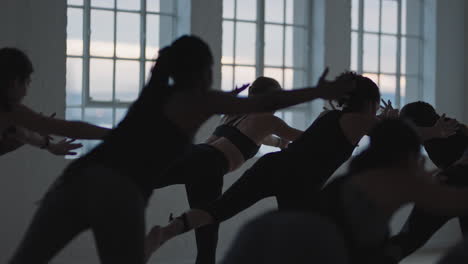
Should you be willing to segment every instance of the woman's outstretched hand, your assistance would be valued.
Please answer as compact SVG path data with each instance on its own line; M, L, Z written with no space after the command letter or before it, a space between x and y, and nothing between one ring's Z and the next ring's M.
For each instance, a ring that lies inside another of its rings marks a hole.
M77 153L72 151L74 150L82 147L82 144L78 143L72 143L76 140L74 139L64 139L56 143L50 143L50 144L47 148L47 150L51 153L55 155L76 155Z
M390 100L386 100L388 101L386 103L385 100L381 99L382 105L381 103L380 108L382 112L378 117L381 119L386 118L393 119L397 119L399 116L399 109L394 109Z
M320 96L322 99L329 100L337 99L341 98L354 90L356 85L355 81L351 78L341 78L337 80L331 81L325 80L330 68L327 67L322 74L318 81L316 89L320 89Z
M245 83L247 84L243 84L241 87L237 87L237 85L230 93L235 96L236 96L242 92L250 86L250 83Z

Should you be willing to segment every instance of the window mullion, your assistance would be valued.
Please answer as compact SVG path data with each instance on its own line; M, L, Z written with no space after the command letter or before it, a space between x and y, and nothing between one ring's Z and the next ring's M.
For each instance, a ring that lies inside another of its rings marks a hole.
M358 36L358 41L357 62L357 70L359 74L363 74L363 41L364 33L363 35L364 25L364 0L359 0L359 14L358 31L359 29Z
M234 88L235 86L235 78L236 60L236 47L237 29L237 22L234 22L233 25L233 65L234 65L232 68L232 82L231 87ZM235 0L234 3L234 18L237 18L237 0Z
M263 76L264 74L264 60L265 28L265 0L257 0L257 26L256 49L256 76Z
M84 0L83 21L83 68L82 72L83 76L82 85L82 117L84 120L85 112L84 114L85 107L89 104L90 100L90 85L89 87L90 81L90 48L91 26L90 27L91 19L91 15L90 0Z
M401 33L402 23L401 25L402 17L402 2L401 0L397 0L398 9L397 20L397 47L396 54L397 52L396 79L396 105L399 109L401 106L401 85L400 81L401 77Z
M378 85L380 88L381 70L381 48L382 30L382 10L383 0L379 0L379 20L378 39L378 58L377 63L378 61L377 68L378 75L377 82L378 80Z
M284 89L285 83L285 67L286 47L286 24L285 26L286 21L286 17L287 9L286 11L287 5L286 0L284 0L283 3L284 8L283 9L283 36L282 57L282 86ZM291 88L290 86L289 88Z
M140 78L139 87L140 92L141 90L145 84L146 66L145 64L146 60L146 30L147 32L146 23L147 16L146 9L146 0L141 0L140 32L140 69L139 80Z
M113 60L112 89L112 117L113 123L115 123L115 119L116 97L116 67L117 61L116 57L117 57L116 51L117 39L117 0L114 0L114 16L113 45L113 52L114 56Z

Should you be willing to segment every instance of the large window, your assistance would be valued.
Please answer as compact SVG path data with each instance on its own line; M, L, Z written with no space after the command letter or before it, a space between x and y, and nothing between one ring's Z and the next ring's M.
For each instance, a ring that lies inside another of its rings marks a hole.
M422 81L422 19L422 10L423 0L352 0L351 51L351 69L372 79L379 85L383 100L391 100L395 107L400 108L405 104L408 98L414 100L421 97ZM360 151L365 146L368 139L364 138L356 152Z
M137 97L146 80L159 48L170 43L175 38L176 8L176 1L170 0L68 0L67 11L68 22L67 27L67 49L66 118L73 120L84 120L105 127L112 127L119 122L125 114L128 107ZM85 141L83 151L89 150L97 142Z
M383 99L391 100L396 107L404 106L407 93L411 93L415 99L421 93L422 75L421 67L422 37L422 0L352 0L352 24L351 69L363 74L374 80L380 87Z
M228 91L236 85L251 83L259 76L264 76L276 79L284 89L290 89L303 87L310 83L308 66L309 22L309 1L303 0L223 0L223 13L222 66L222 89ZM310 123L307 113L310 109L306 104L276 113L291 125L303 129ZM261 152L265 152L273 149L263 146Z

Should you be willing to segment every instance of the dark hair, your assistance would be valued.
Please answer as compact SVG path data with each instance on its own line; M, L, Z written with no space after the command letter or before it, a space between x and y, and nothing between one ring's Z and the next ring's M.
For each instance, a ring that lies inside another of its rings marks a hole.
M403 120L383 120L371 130L370 137L370 143L369 147L358 155L351 161L350 168L350 172L353 173L361 171L365 169L378 168L384 168L393 167L403 160L407 158L409 154L414 154L419 153L421 146L421 140L410 123Z
M256 79L249 88L248 92L250 97L251 96L258 95L267 93L281 90L281 86L275 79L267 77L261 76Z
M17 80L21 81L25 81L31 75L33 71L33 67L32 63L26 54L20 50L15 48L7 47L0 49L0 106L1 110L6 111L10 111L12 106L11 107L11 102L8 102L7 90L11 82Z
M400 118L404 118L412 121L416 125L422 127L430 127L434 125L440 117L435 110L433 106L428 103L421 101L410 103L406 105L401 109L400 114Z
M170 78L174 79L174 83L189 79L189 77L193 77L200 76L200 72L211 66L213 63L213 58L209 46L201 39L195 36L184 35L174 41L171 45L164 48L159 51L159 55L153 68L150 80L147 86L152 87L157 86L161 88L168 87ZM183 88L191 88L189 86Z
M363 110L366 106L368 102L378 102L380 99L380 92L378 86L370 79L354 72L344 72L335 79L337 80L348 79L356 81L356 86L354 90L347 97L343 97L337 101L339 107L343 107L343 111L350 112L357 112Z

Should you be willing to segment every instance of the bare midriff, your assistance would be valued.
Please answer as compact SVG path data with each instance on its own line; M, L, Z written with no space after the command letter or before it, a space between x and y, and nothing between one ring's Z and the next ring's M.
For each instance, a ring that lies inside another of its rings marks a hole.
M229 164L229 172L236 170L238 168L244 164L245 160L242 154L238 148L229 140L223 137L221 137L212 142L208 144L214 147L220 151L223 152Z

